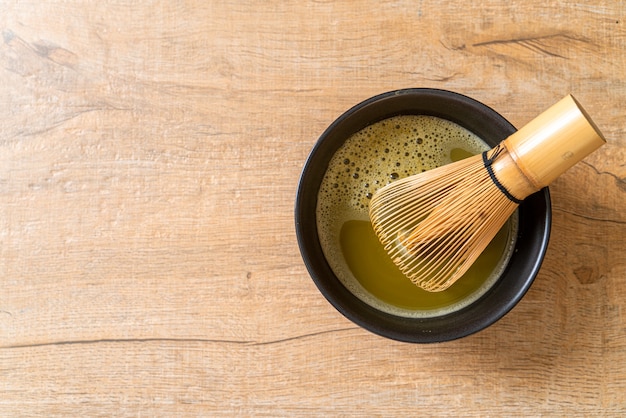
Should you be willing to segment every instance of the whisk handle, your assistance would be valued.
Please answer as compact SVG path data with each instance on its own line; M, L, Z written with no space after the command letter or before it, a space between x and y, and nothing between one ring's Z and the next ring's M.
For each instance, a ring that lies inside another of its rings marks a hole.
M501 143L507 149L508 153L519 169L533 186L538 190L548 185L561 174L595 150L607 142L587 113L572 95L568 95L535 118L529 123Z

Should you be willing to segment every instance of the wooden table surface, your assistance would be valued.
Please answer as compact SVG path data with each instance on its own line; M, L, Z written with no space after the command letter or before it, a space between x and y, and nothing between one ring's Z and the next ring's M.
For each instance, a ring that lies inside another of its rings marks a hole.
M213 416L217 415L418 416L625 416L626 406L626 5L619 1L474 0L470 1L107 1L1 2L0 8L0 416ZM607 137L609 143L552 184L553 228L547 256L534 285L518 306L494 326L470 337L443 344L415 345L390 341L359 328L332 308L309 278L296 244L293 211L297 181L306 157L322 131L347 108L375 94L404 87L436 87L460 92L486 103L519 127L569 92L582 102Z

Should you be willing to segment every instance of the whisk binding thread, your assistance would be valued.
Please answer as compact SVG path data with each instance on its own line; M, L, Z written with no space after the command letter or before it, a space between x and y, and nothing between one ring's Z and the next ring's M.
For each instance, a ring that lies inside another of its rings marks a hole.
M521 204L523 200L518 199L510 193L507 189L497 178L494 173L492 165L496 158L505 150L499 143L493 150L491 157L488 157L488 151L482 152L482 160L491 180L497 187L508 199L517 204Z

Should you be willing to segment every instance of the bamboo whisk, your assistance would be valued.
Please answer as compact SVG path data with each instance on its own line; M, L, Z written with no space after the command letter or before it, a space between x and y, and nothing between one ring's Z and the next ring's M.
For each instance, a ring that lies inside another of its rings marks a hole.
M481 154L396 181L378 190L371 199L369 213L371 222L377 235L394 262L413 283L428 291L443 291L458 280L479 256L524 198L546 186L562 173L606 142L599 130L578 102L570 94L554 105L494 148Z

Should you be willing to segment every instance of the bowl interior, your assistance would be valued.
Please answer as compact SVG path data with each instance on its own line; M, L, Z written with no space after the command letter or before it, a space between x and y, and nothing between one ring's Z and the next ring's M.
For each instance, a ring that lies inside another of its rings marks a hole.
M317 194L329 163L337 149L354 133L373 123L393 116L413 114L435 116L452 121L476 134L490 146L494 146L514 132L515 128L494 110L466 96L444 90L426 89L405 89L382 94L360 103L342 115L327 128L313 148L304 166L298 187L295 210L296 232L301 253L309 273L320 291L333 306L350 320L374 333L396 340L421 343L453 340L476 332L492 324L506 314L525 294L538 272L547 247L551 223L550 196L547 188L528 197L519 207L518 234L514 251L501 277L486 294L465 308L442 316L426 318L410 318L392 315L374 308L362 301L345 288L330 267L324 255L319 241L316 218Z

